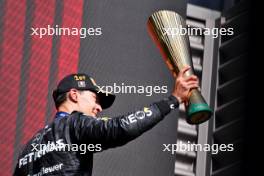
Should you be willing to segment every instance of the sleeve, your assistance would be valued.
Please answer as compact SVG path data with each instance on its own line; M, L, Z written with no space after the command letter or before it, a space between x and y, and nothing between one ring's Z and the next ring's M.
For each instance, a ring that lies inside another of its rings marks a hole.
M99 119L87 116L80 113L78 118L72 118L70 125L70 130L74 137L79 143L100 144L103 150L109 148L115 147L123 145L139 136L154 126L160 121L173 109L178 108L179 104L177 100L174 96L170 96L170 97L158 102L154 103L147 107L144 107L134 112L107 120Z

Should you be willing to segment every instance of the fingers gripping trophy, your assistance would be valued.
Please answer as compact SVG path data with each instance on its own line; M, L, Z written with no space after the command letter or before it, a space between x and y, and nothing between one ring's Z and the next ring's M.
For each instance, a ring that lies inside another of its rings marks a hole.
M168 32L176 29L183 28L187 29L186 27L185 20L179 15L172 11L162 10L156 12L149 17L147 24L149 33L153 40L160 50L163 57L168 67L172 72L175 77L186 65L191 66L191 68L185 74L185 76L189 76L194 74L192 61L188 34L184 35L174 35L174 33ZM199 124L204 122L208 120L212 115L212 111L206 102L198 89L192 89L189 94L189 98L187 103L185 103L186 115L186 121L190 124Z

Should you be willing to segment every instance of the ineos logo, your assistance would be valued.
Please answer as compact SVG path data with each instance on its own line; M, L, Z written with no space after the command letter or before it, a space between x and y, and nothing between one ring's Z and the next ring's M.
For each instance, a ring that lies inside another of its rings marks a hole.
M145 107L144 107L143 111L138 111L134 113L127 116L126 118L122 119L123 122L127 124L129 124L137 122L139 120L141 120L152 115L153 114L151 110L149 108Z

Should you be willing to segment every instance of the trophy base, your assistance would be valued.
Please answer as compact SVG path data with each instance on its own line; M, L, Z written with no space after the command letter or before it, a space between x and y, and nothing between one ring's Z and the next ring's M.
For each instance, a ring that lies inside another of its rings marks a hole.
M191 104L187 109L187 122L190 124L198 124L202 123L206 121L211 117L212 113L212 111L209 106L205 103L200 103L202 104Z

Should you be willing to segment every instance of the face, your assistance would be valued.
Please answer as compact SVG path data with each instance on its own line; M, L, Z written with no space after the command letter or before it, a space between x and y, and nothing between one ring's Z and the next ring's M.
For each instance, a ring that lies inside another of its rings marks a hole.
M93 92L86 90L88 91L77 91L76 94L76 103L78 111L79 111L87 115L94 117L96 117L98 113L102 111L102 109L99 103L99 100L97 95Z

